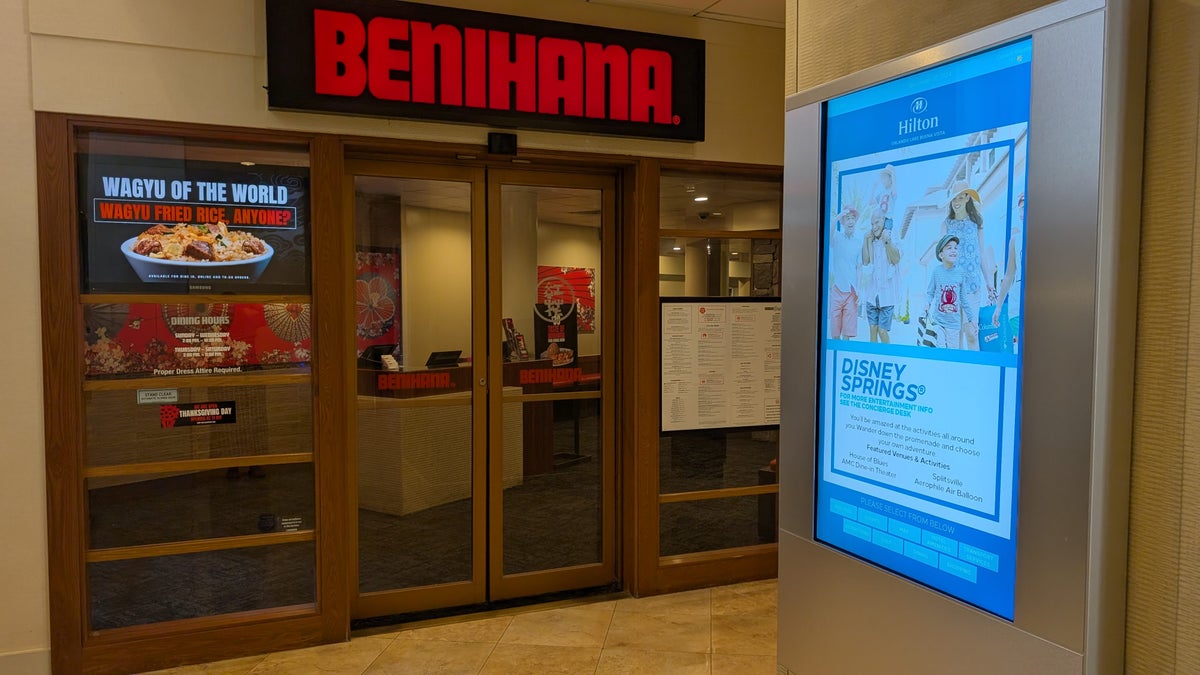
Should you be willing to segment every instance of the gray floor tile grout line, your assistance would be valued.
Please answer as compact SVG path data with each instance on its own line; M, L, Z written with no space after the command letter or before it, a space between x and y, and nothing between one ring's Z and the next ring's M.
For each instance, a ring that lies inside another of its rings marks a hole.
M592 672L595 675L599 672L599 667L602 660L608 636L611 631L613 621L615 617L617 602L613 602L612 609L606 629L604 638L601 642L600 649L597 656L596 665Z
M379 652L362 670L359 675L363 675L377 662L384 652L392 646L398 638L401 632L397 632L391 637Z
M707 660L709 673L712 674L714 657L713 638L713 594L712 587L708 589L708 620L709 642Z
M511 629L515 615L508 617L509 621L504 630L497 638L487 656L476 673L478 675L483 672L491 658L507 633Z

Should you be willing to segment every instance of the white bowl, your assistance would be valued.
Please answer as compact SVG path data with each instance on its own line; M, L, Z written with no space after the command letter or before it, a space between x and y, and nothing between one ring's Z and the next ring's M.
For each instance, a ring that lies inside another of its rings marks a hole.
M137 241L137 236L124 241L120 248L131 266L143 282L181 283L190 281L203 283L236 281L255 282L267 266L274 252L273 247L263 241L266 250L262 254L243 260L206 262L202 261L157 259L133 252L133 247Z

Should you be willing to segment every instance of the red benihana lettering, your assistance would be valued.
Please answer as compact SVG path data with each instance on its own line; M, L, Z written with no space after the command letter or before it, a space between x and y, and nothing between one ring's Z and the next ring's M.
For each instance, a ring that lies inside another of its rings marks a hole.
M382 17L373 18L366 26L356 14L316 8L314 18L315 93L355 98L367 93L382 100L478 108L660 124L673 124L673 60L667 51L578 41L570 39Z

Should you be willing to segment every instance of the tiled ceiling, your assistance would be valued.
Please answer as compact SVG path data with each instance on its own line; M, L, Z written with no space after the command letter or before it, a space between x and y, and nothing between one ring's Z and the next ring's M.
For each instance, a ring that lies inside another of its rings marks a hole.
M776 180L758 180L717 176L694 175L663 173L660 180L660 227L672 229L708 229L713 230L744 229L731 227L725 219L728 213L752 204L778 204L782 198L780 183ZM768 229L773 225L767 224L755 228Z
M357 176L355 180L355 188L360 195L398 197L405 206L426 208L454 212L470 212L470 183L422 179L408 179L367 176ZM536 200L539 223L554 223L586 227L601 227L600 194L597 190L544 187L529 188L517 186L503 186L502 198L511 194L508 190L531 193Z
M599 4L631 7L646 10L688 15L703 18L783 28L785 20L785 0L586 0Z
M778 181L717 176L689 175L665 173L660 180L660 225L666 229L707 230L770 229L772 224L748 226L732 224L727 218L731 213L755 204L780 204L781 188ZM454 212L470 212L470 183L449 181L367 176L356 176L355 181L356 192L365 196L399 197L404 205ZM536 201L538 222L563 224L585 227L601 227L600 196L596 190L542 187L502 186L502 197L523 192L532 194Z

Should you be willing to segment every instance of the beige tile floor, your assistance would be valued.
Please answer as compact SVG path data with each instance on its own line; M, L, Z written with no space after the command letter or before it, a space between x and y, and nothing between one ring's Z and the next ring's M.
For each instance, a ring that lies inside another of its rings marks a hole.
M353 637L350 642L168 670L158 674L289 675L370 675L399 672L406 675L479 674L693 675L770 675L776 672L777 584L768 580L638 599L628 598L545 608L534 607L501 616L463 617L453 622L400 628L395 631Z

